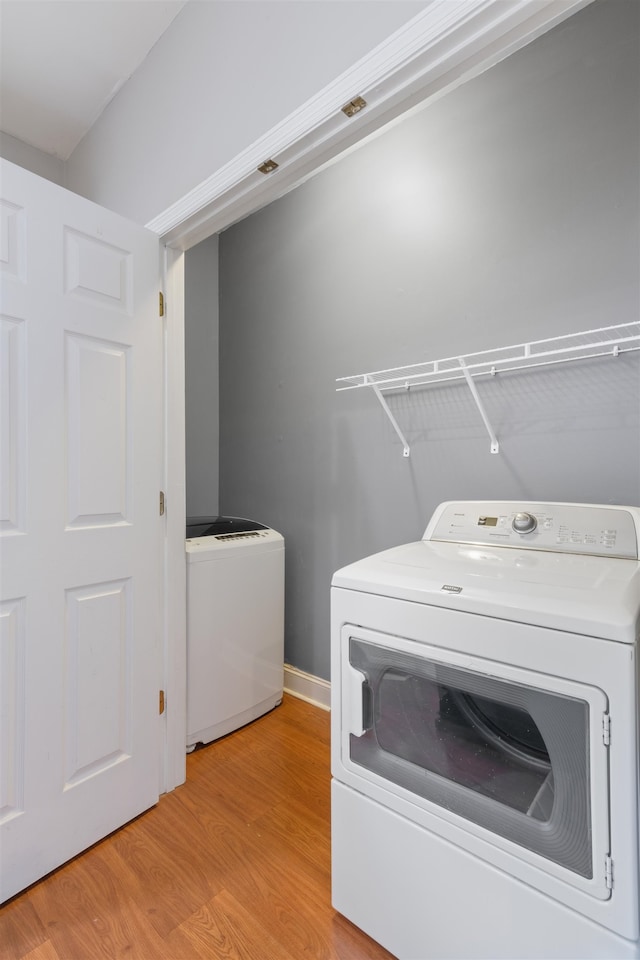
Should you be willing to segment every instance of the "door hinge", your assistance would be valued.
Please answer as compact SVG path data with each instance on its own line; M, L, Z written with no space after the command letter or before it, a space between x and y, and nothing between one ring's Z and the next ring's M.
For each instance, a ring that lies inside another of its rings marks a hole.
M164 690L159 690L159 714L162 715L165 710L165 694Z
M611 856L607 855L605 858L605 880L606 888L610 890L613 888L613 862Z
M606 713L603 716L603 726L602 724L603 732L603 742L605 746L610 746L610 714Z
M165 513L165 493L162 491L160 491L159 496L159 513L162 517Z
M165 315L165 301L163 293L160 290L159 295L159 316L162 317Z

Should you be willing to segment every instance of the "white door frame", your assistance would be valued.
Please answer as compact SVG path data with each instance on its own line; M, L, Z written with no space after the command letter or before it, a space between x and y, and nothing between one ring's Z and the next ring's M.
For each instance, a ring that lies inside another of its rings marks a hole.
M494 65L589 4L592 0L436 0L301 107L146 225L160 236L165 245L164 283L167 302L166 353L166 479L167 511L164 686L167 697L163 790L169 791L185 780L186 706L186 576L184 546L185 513L184 338L184 258L182 252L287 193L332 160L410 110L444 94ZM349 119L341 108L357 97L363 97L367 105ZM267 176L256 169L268 158L277 161L277 169Z
M164 657L160 667L161 687L165 692L164 737L159 745L161 778L160 792L169 792L186 779L186 567L184 546L186 509L185 454L184 291L184 253L165 245L161 267L165 303L164 412L165 416L164 485L166 514L164 569Z

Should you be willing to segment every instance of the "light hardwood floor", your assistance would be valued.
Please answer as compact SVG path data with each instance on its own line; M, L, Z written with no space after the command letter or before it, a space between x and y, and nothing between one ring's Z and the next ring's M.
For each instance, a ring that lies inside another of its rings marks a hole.
M187 781L153 808L0 908L0 957L4 960L216 960L389 960L392 956L334 911L330 903L330 808L329 713L286 695L283 704L265 717L187 757Z

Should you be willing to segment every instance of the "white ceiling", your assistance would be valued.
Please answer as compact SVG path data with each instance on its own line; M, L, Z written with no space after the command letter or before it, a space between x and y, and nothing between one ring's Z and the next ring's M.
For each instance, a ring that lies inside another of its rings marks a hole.
M188 0L0 0L0 131L65 161L120 88L138 67Z

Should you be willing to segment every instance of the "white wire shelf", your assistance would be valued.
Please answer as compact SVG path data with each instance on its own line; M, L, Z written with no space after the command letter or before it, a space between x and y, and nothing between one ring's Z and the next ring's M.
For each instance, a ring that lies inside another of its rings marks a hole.
M437 384L465 380L491 439L491 453L499 453L499 443L488 418L474 382L477 378L600 357L617 357L624 353L640 350L640 320L560 336L430 361L338 378L337 392L369 387L373 390L403 444L403 456L410 456L410 448L385 399L384 394Z

